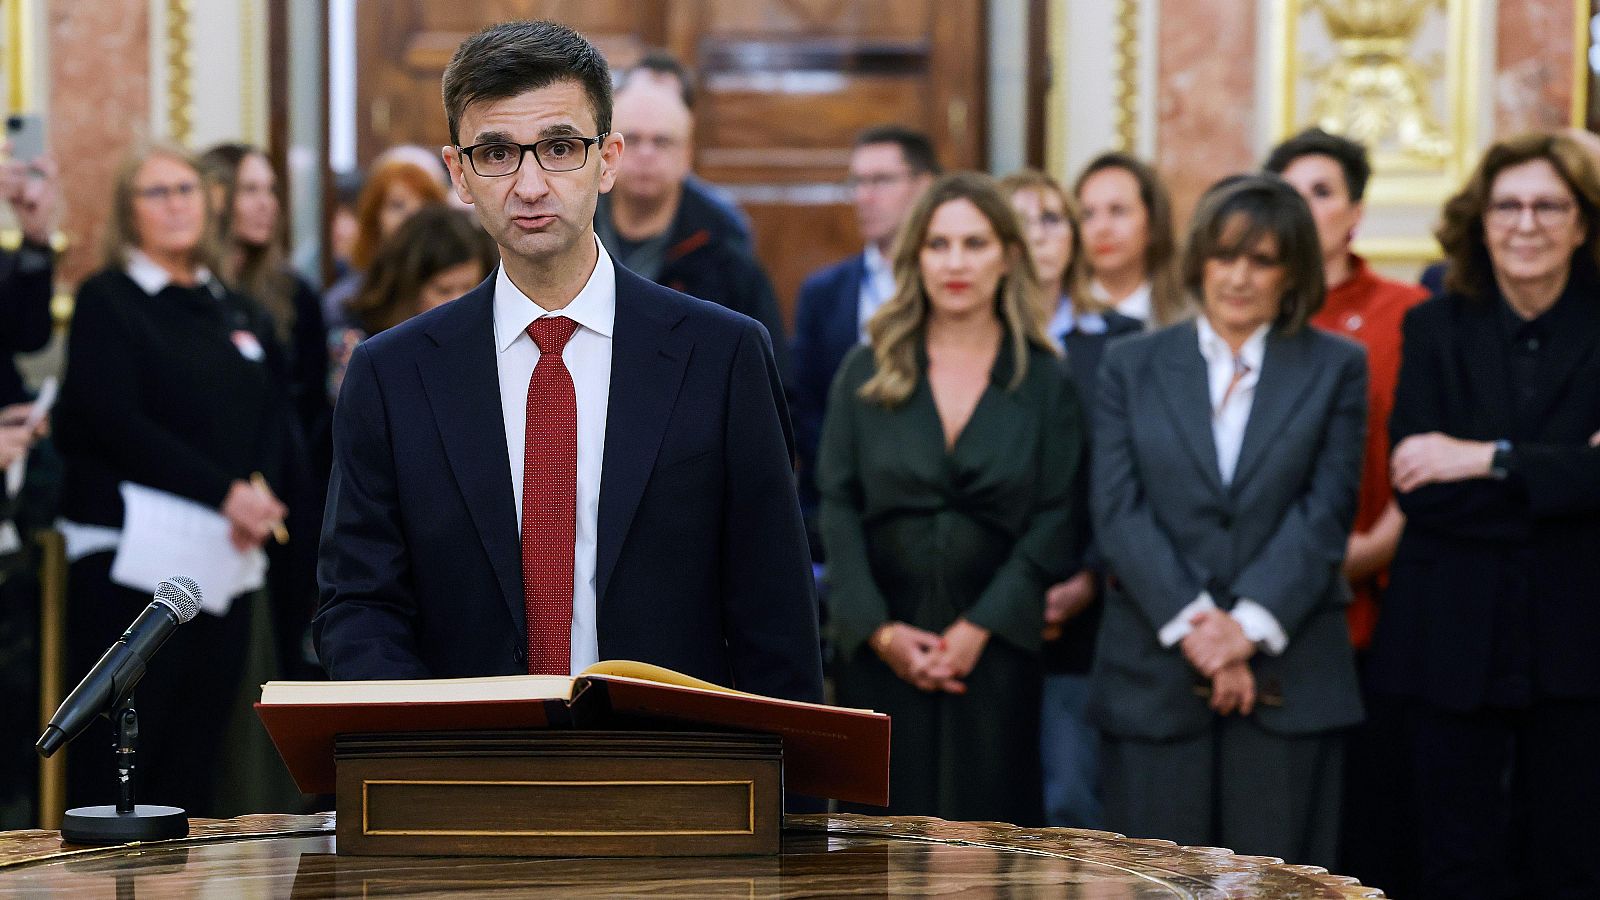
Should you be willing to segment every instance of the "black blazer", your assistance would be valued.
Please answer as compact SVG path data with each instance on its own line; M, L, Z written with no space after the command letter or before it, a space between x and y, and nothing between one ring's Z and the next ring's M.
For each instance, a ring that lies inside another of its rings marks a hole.
M799 455L803 468L808 469L814 462L831 384L846 354L860 342L858 316L860 288L865 275L864 257L859 253L809 275L801 286L796 303L795 332L791 355L794 367L794 416Z
M1508 480L1479 479L1427 486L1398 497L1408 522L1393 564L1373 647L1373 680L1377 687L1460 711L1482 704L1489 677L1497 601L1509 595L1530 610L1535 696L1549 697L1600 697L1600 653L1594 652L1600 621L1600 450L1586 443L1600 428L1600 290L1594 279L1574 279L1566 299L1577 304L1542 362L1535 404L1538 433L1516 441ZM1414 307L1404 320L1402 362L1389 435L1396 444L1410 435L1438 431L1462 439L1495 440L1515 437L1508 356L1497 296L1477 301L1452 293Z
M822 696L817 610L789 459L791 444L776 365L762 328L746 317L652 284L618 265L611 379L599 510L596 588L600 658L640 659L741 689L804 701ZM493 276L459 299L376 336L356 348L334 414L334 463L318 570L323 603L313 627L320 659L336 679L482 676L526 672L524 606L518 531L500 404L493 331Z

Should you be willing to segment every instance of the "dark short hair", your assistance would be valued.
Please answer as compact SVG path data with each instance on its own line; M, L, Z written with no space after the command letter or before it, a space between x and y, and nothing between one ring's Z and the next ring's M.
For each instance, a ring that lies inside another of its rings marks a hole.
M1444 286L1447 291L1476 299L1483 298L1493 283L1493 265L1485 237L1483 218L1488 208L1494 183L1503 170L1537 160L1548 161L1573 195L1586 230L1585 240L1571 255L1571 269L1591 279L1600 273L1600 193L1600 173L1592 156L1574 139L1560 132L1528 134L1498 142L1489 148L1462 189L1446 203L1435 234L1446 254L1449 264Z
M1341 168L1349 197L1353 202L1361 202L1371 173L1371 167L1366 148L1354 140L1313 127L1285 140L1273 149L1263 167L1266 172L1280 175L1301 157L1316 155L1326 156L1334 160Z
M645 71L656 75L670 77L677 82L681 99L685 107L693 112L696 94L693 75L680 59L669 51L659 48L651 48L645 52L635 64L627 70L623 80L623 86L638 72Z
M459 143L459 124L467 106L473 102L502 100L564 81L577 81L586 92L600 133L610 132L612 112L612 87L608 65L598 49L579 33L565 25L546 21L519 21L490 26L461 42L442 74L442 93L452 143Z
M439 273L466 262L477 262L485 275L493 271L499 260L497 245L471 214L441 204L426 208L416 213L383 242L366 273L361 289L348 303L348 309L369 333L377 333L417 315L417 302L425 285Z
M893 144L899 147L906 164L917 174L941 175L942 170L932 143L925 133L900 125L887 124L869 127L859 133L854 143L855 148L880 144Z
M1271 237L1276 243L1278 257L1287 274L1279 312L1272 326L1286 335L1298 332L1321 307L1326 293L1324 267L1316 226L1306 201L1293 187L1275 174L1249 174L1229 176L1213 185L1201 197L1191 225L1181 269L1183 283L1203 310L1203 276L1206 260L1248 252L1262 237ZM1242 219L1246 227L1229 235L1232 223Z

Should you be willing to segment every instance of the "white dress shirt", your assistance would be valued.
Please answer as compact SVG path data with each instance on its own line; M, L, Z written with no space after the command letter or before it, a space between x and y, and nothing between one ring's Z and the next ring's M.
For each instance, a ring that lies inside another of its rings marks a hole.
M1112 305L1115 311L1121 314L1137 320L1148 328L1152 327L1152 284L1147 280L1126 297ZM1091 294L1103 304L1111 304L1109 293L1098 280L1091 282Z
M1259 326L1235 353L1203 315L1196 318L1200 352L1206 362L1211 413L1210 417L1219 474L1224 485L1230 485L1234 476L1263 363L1268 324ZM1241 627L1247 637L1273 656L1280 654L1287 646L1287 636L1274 616L1262 606L1246 598L1237 598L1230 614ZM1160 630L1159 639L1166 648L1175 645L1192 630L1189 620L1200 611L1218 608L1208 591L1203 591Z
M596 616L597 524L610 381L616 301L615 272L611 258L597 240L598 260L584 288L562 309L548 313L514 286L502 265L497 272L494 289L494 332L501 406L519 534L521 529L527 401L531 376L541 354L526 329L535 319L550 316L571 318L578 325L561 356L574 382L577 418L576 518L570 660L573 675L599 660Z
M1089 335L1103 334L1108 330L1104 316L1097 312L1078 313L1068 295L1063 294L1060 298L1056 309L1047 327L1047 335L1059 344L1065 336L1075 331Z
M858 335L862 343L868 343L867 323L883 304L893 297L895 290L895 280L891 263L882 255L875 244L868 244L863 254L865 274L859 289L858 312Z

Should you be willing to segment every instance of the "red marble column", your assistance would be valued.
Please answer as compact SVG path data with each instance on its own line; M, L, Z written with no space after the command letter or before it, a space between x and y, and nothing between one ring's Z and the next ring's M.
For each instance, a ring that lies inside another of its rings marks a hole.
M1158 105L1155 161L1173 194L1175 219L1181 240L1198 196L1219 177L1256 167L1253 144L1258 112L1255 107L1256 5L1235 0L1188 0L1161 4L1158 33L1159 58L1155 99Z
M74 285L100 266L100 237L109 211L111 191L117 166L128 149L147 136L149 129L149 38L148 0L95 0L91 2L48 3L49 133L52 151L60 165L65 211L62 227L74 242L60 268L64 283Z
M1496 70L1493 83L1495 113L1494 132L1497 140L1529 131L1561 128L1570 124L1573 90L1574 0L1518 0L1498 3Z

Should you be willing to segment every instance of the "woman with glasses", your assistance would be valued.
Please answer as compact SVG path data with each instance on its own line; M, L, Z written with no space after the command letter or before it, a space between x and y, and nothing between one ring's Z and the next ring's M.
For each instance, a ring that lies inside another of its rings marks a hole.
M1102 780L1106 827L1130 836L1164 839L1325 866L1334 862L1340 813L1341 730L1360 720L1362 711L1344 618L1348 589L1338 572L1356 503L1366 405L1365 365L1360 347L1307 325L1324 298L1323 265L1315 224L1302 197L1275 175L1243 175L1222 180L1202 196L1191 227L1182 267L1183 283L1200 302L1196 319L1113 344L1103 360L1096 408L1090 489L1096 538L1108 569L1108 584L1091 682L1090 713L1103 734Z
M136 153L119 168L106 229L105 268L82 283L77 295L61 395L54 416L56 439L65 463L61 512L69 562L68 633L70 678L83 675L151 599L150 586L120 584L112 563L123 540L125 490L135 487L161 492L168 500L214 511L225 521L232 550L249 551L263 546L288 512L271 487L281 482L291 418L283 362L270 318L257 304L223 285L210 235L211 217L198 163L178 148L158 146ZM247 648L254 595L208 596L202 612L170 637L138 686L140 800L181 807L193 815L219 815L212 789L230 769L220 744L236 705ZM69 805L106 803L116 795L110 728L100 720L74 743L69 761Z
M1516 895L1555 898L1600 896L1600 862L1592 845L1600 830L1600 615L1600 365L1600 187L1595 162L1572 138L1558 134L1523 136L1492 145L1461 192L1448 201L1437 235L1450 260L1444 294L1413 309L1405 319L1400 374L1391 424L1393 484L1406 520L1373 646L1374 686L1412 700L1411 772L1417 789L1422 897L1474 898Z
M1045 595L1042 657L1046 673L1042 705L1040 742L1046 822L1054 827L1100 828L1102 813L1097 791L1099 734L1087 719L1088 677L1100 615L1100 584L1098 556L1087 521L1086 493L1079 496L1078 530L1067 577L1049 587ZM1041 283L1039 314L1047 335L1056 340L1066 352L1066 363L1080 397L1093 397L1100 359L1109 340L1142 330L1142 323L1097 303L1088 289L1079 223L1065 190L1052 177L1035 170L1023 170L1003 178L1001 187L1022 223Z
M840 703L888 712L896 721L890 770L890 813L1035 824L1041 819L1037 745L1041 674L1038 657L1045 588L1066 574L1083 429L1076 394L1036 316L1036 280L1021 228L992 179L975 173L954 173L934 182L913 207L894 247L897 292L869 321L870 346L852 349L833 384L821 438L818 468L822 538L827 555Z

